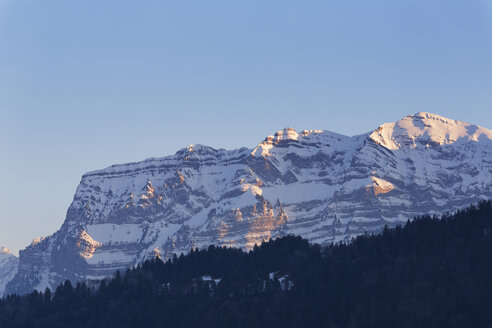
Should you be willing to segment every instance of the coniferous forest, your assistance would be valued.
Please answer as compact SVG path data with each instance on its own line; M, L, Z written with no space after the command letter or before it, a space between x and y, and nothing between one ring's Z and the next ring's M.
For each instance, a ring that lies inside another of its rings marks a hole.
M68 280L53 291L34 292L23 296L10 295L0 302L0 327L244 327L492 327L492 203L488 201L440 218L425 216L394 228L385 228L381 234L360 236L348 244L339 244L322 247L311 244L299 237L290 236L267 242L249 252L228 248L211 247L176 257L164 263L158 259L148 261L137 267L120 273L91 289L81 282L73 286Z

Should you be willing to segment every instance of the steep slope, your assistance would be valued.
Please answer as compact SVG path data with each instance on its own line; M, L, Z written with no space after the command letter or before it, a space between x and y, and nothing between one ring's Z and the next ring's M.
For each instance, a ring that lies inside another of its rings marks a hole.
M345 241L359 234L379 231L386 225L393 225L424 213L454 210L492 196L492 131L476 126L428 113L417 113L394 123L384 124L372 132L352 137L319 130L296 131L288 128L268 137L253 149L219 150L199 145L187 147L168 157L147 159L141 162L113 166L83 175L62 227L55 234L34 243L20 253L20 270L7 287L7 291L21 293L56 285L63 279L101 279L117 269L122 269L157 255L167 258L173 254L212 244L250 248L264 240L288 234L299 234L313 242L322 243Z
M19 261L18 257L17 257L10 252L10 250L0 245L0 298L2 297L5 290L7 284L15 275L17 273Z

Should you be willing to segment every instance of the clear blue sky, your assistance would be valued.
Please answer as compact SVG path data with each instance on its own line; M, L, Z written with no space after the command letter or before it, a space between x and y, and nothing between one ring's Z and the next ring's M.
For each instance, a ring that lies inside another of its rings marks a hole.
M263 0L233 1L134 1L0 0L0 243L16 251L26 246L35 236L54 233L62 223L81 175L85 172L118 163L171 154L189 144L200 143L222 148L252 147L267 135L288 126L298 129L325 129L349 135L363 133L412 113L426 111L492 128L492 0L433 0L267 1Z

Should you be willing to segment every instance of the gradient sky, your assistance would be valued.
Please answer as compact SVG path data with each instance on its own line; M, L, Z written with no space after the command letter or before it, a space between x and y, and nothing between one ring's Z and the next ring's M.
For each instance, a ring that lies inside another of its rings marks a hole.
M406 0L292 1L288 0L208 1L134 1L0 0L0 244L17 251L29 244L34 237L53 233L60 228L82 173L114 164L173 154L186 145L199 143L221 148L253 147L266 136L287 126L297 129L325 129L348 135L360 134L374 129L381 123L394 121L418 111L427 111L492 128L492 0Z

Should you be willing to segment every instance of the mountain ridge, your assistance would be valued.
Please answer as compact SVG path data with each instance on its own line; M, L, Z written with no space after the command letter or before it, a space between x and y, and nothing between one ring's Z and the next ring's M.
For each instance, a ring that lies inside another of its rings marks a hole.
M9 281L13 279L13 278L17 272L18 268L19 258L12 253L9 249L3 246L0 246L0 298L2 297L6 286Z
M114 165L84 174L67 213L67 217L59 231L20 252L20 270L7 287L8 292L25 293L35 288L40 290L55 286L64 279L81 280L102 279L118 269L123 269L157 255L165 259L175 254L214 244L249 249L264 240L288 234L297 234L319 244L346 241L365 232L378 232L386 225L392 226L422 214L462 208L483 199L492 198L492 131L460 121L451 120L435 114L420 112L393 123L386 123L371 132L350 137L323 130L306 130L298 132L291 128L286 128L266 138L255 147L232 150L218 149L201 145L190 145L169 156L148 159L138 162Z

